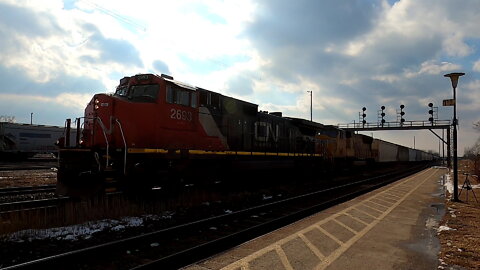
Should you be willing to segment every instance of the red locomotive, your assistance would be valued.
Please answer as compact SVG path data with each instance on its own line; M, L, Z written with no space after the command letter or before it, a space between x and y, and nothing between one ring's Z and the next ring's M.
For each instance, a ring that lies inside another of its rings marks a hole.
M177 81L166 75L140 74L122 79L114 94L96 94L85 108L85 116L76 120L78 133L76 144L62 146L59 154L58 193L65 194L98 190L111 180L136 186L149 186L173 180L175 175L204 171L230 172L234 169L242 170L250 168L293 168L299 165L314 168L357 160L382 161L380 145L385 144L366 136L353 134L334 127L296 118L282 117L282 113L258 111L258 105L243 101L201 88L191 86ZM413 160L432 159L430 155ZM67 124L67 135L71 132ZM400 154L391 154L397 156L400 161Z

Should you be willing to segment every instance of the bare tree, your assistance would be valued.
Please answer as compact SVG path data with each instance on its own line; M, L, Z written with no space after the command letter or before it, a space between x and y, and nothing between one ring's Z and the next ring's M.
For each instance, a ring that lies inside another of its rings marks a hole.
M14 123L16 122L15 117L15 116L0 115L0 122Z
M465 148L464 155L467 158L473 161L474 163L474 172L476 175L480 175L480 137L479 137L473 146ZM480 121L478 121L473 124L473 128L477 130L478 131L480 131Z

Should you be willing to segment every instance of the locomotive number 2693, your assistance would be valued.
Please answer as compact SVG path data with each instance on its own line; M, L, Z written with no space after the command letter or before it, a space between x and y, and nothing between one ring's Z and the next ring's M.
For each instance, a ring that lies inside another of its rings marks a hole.
M192 121L192 114L191 112L172 108L170 111L170 118L172 119L188 121Z

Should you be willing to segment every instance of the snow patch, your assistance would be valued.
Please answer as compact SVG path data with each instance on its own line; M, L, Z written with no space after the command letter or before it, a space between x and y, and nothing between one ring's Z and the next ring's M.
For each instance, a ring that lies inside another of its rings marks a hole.
M59 227L47 229L35 229L37 230L30 229L16 232L9 235L5 240L15 242L20 242L49 239L63 240L72 241L91 238L94 233L110 230L113 231L121 231L131 227L138 227L143 225L144 221L151 220L167 219L171 218L172 213L167 212L160 216L154 215L147 215L140 217L125 217L118 220L103 220L88 222L81 224L71 226Z
M273 196L269 195L267 195L263 194L262 197L263 200L268 200L273 198Z
M437 230L437 232L446 231L453 230L457 230L452 228L451 228L447 226L441 225L443 226L440 226Z

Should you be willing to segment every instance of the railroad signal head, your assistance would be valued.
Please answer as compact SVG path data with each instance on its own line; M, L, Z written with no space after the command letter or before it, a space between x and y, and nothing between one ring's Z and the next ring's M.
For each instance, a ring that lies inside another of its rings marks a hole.
M381 106L381 114L380 112L381 120L381 124L383 128L384 123L386 122L384 118L386 114L385 115L384 109L385 111L385 106Z
M403 105L404 104L400 105L400 110L401 108L400 113L400 118L401 116L400 123L402 123L402 125L405 121L405 119L403 118L405 114L406 113L402 110L406 107Z
M362 123L364 126L367 122L365 118L366 118L366 112L365 114L366 108L367 107L363 107L362 109L363 113L361 115L363 119L362 118Z
M428 119L432 124L433 126L434 118L434 112L433 103L429 103L428 106L430 108L428 112L430 115L429 119Z

